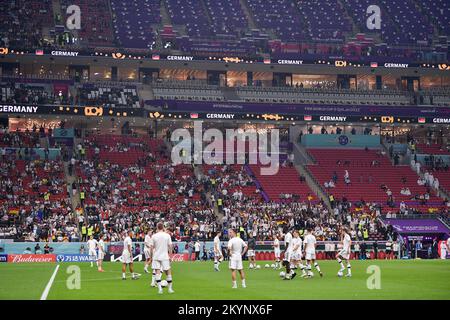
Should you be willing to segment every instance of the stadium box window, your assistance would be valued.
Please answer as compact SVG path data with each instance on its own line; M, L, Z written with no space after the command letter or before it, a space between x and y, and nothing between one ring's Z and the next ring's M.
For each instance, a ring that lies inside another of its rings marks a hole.
M205 70L198 70L178 69L161 69L159 73L159 77L162 79L171 80L188 80L188 79L192 80L196 79L197 80L206 80L207 76L206 77L207 71Z
M297 86L307 88L336 88L337 82L336 75L307 75L293 74L292 80L293 86Z
M254 72L253 75L253 86L264 87L271 87L272 85L273 78L273 74L269 72Z
M427 90L435 88L444 87L449 87L450 85L450 77L438 76L425 76L421 77L421 89Z
M136 68L118 68L118 78L116 78L120 81L132 81L137 79L137 72Z
M402 86L401 85L401 78L395 76L389 75L387 75L382 77L382 87L383 89L400 90Z
M92 66L90 68L90 80L110 80L111 78L111 68L106 67Z
M237 87L246 86L247 84L247 72L237 71L228 71L227 74L227 86L230 87Z

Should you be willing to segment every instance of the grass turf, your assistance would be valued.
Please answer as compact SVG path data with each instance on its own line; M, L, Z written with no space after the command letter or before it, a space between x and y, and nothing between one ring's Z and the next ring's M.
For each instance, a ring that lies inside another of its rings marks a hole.
M125 281L121 280L121 263L104 263L105 273L98 273L95 267L91 268L89 263L65 263L61 264L47 299L73 299L90 300L94 299L133 300L139 299L166 300L186 299L192 300L227 299L247 299L262 300L285 299L443 299L450 300L450 261L434 260L393 261L377 260L375 261L352 261L353 278L338 278L336 274L339 266L336 261L319 261L324 277L320 278L316 272L313 279L302 279L298 277L291 281L282 281L278 271L263 268L266 262L257 262L262 268L258 270L249 270L246 262L247 288L242 289L238 280L238 289L231 289L230 273L227 269L227 263L222 263L220 272L214 272L212 262L185 262L173 263L174 285L175 294L158 295L156 289L150 287L150 275L143 272L143 263L135 263L135 271L142 274L139 280L133 281L129 278ZM39 299L55 268L56 264L0 264L0 299ZM379 266L381 271L381 289L368 290L366 283L371 274L366 272L369 265ZM68 277L67 268L72 265L80 266L81 288L69 290L66 284Z

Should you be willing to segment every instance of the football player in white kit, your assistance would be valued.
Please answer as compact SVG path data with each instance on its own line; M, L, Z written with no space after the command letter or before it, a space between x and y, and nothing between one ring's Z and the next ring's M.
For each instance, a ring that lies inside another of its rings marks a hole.
M152 254L153 254L151 250L151 238L153 234L153 230L149 229L144 239L144 254L146 261L145 259L144 269L145 273L149 273L148 268L149 264L150 266L152 262ZM152 277L151 286L154 287L156 286L156 270L152 270Z
M158 222L157 227L156 233L152 235L150 249L153 254L152 259L152 269L156 271L156 275L155 276L158 289L158 294L163 294L163 291L161 283L162 271L166 274L166 280L168 284L168 293L174 293L172 280L172 276L170 262L170 255L172 252L172 240L170 235L165 231L164 226L162 222Z
M87 241L88 253L89 257L91 261L91 267L93 267L93 261L96 261L97 264L97 251L98 242L94 239L95 238L91 235L89 240Z
M281 269L280 256L281 258L281 251L279 237L281 237L277 234L274 239L273 245L275 258L275 268L273 269Z
M286 275L291 274L291 262L292 242L292 236L291 232L287 229L286 228L284 237L285 247L283 262L284 267L285 265L286 271Z
M248 248L246 243L240 238L236 236L236 232L231 228L229 231L229 239L227 247L229 252L228 256L230 257L229 265L232 275L232 288L235 289L237 288L236 275L236 270L238 270L241 278L242 287L246 288L245 276L243 268L242 257L246 252Z
M323 277L323 273L321 272L320 267L316 261L316 239L315 237L312 233L312 229L308 227L307 232L307 233L304 238L305 257L307 262L307 277L311 278L313 276L311 264L312 262L319 273L321 277Z
M144 252L145 260L144 269L145 273L149 273L148 268L151 262L152 252L150 251L151 243L151 237L153 233L151 229L149 229L144 239Z
M216 271L220 271L219 266L222 261L223 261L223 255L221 249L221 244L220 239L221 233L222 232L218 231L214 239L214 270Z
M441 246L441 259L446 259L447 253L450 252L450 236L445 242L444 240Z
M100 235L98 243L98 254L97 261L98 271L100 272L104 272L103 268L102 267L105 254L105 250L104 235Z
M130 231L125 236L123 246L123 250L121 258L122 262L122 280L126 280L126 269L127 265L129 266L129 270L132 275L132 280L137 280L137 276L134 272L133 260L132 251L132 241L133 233L134 232Z
M302 272L302 277L306 276L305 266L304 266L302 262L303 242L297 230L296 229L293 233L292 248L291 260L293 265L294 265L294 269L295 268L301 267L300 268ZM291 279L295 277L295 272L291 275Z
M351 266L350 262L351 246L351 238L346 228L342 228L341 233L342 249L337 253L336 258L338 262L340 265L340 269L337 275L341 276L345 268L344 264L342 260L346 261L347 268L347 272L346 277L351 277Z
M249 269L253 269L256 268L256 251L255 253L256 245L256 241L254 237L253 238L253 233L249 233L248 235L247 244L248 246L247 255L249 262Z

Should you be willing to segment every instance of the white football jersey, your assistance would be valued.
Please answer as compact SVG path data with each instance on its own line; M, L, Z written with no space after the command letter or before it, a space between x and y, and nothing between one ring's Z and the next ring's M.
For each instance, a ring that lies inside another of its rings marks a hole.
M287 247L286 249L287 251L291 251L292 249L292 235L289 231L284 237L285 244Z
M273 247L274 245L274 250L279 250L280 248L280 243L278 238L277 237L274 241Z
M231 253L231 258L234 259L241 259L242 257L242 253L245 247L247 247L247 245L241 238L235 237L228 241L228 246L227 246Z
M126 252L130 254L132 253L129 251L129 247L133 248L132 247L132 239L128 236L124 239L123 246L124 244L123 252Z
M214 251L216 252L220 252L220 240L219 236L216 236L214 239Z
M297 253L301 253L302 251L302 239L300 237L296 238L294 237L292 241L292 248L293 252Z
M172 245L172 241L170 236L167 232L159 231L153 235L151 239L153 247L154 252L153 257L153 259L159 261L168 260L170 259L169 254L169 250Z
M100 252L105 252L105 245L103 240L101 238L98 243L98 245Z
M151 236L148 235L148 233L145 237L144 242L145 248L149 249L152 243Z
M95 239L91 239L87 241L88 249L91 250L96 250L97 245L97 241Z
M310 252L315 252L315 248L316 240L315 236L312 234L307 234L304 239L305 251Z
M350 251L351 239L350 235L346 233L345 234L343 241L343 250L347 251L348 252Z

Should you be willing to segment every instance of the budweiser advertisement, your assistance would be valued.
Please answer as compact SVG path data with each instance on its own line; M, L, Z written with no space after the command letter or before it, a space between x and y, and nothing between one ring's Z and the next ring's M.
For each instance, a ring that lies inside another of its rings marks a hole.
M56 255L52 254L8 254L7 259L8 263L43 263L56 262Z
M188 254L186 253L182 254L171 254L170 257L171 261L174 262L188 261Z

